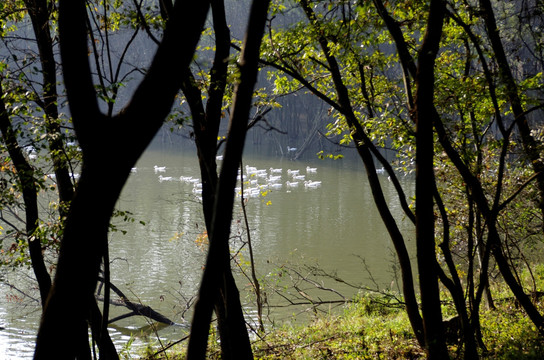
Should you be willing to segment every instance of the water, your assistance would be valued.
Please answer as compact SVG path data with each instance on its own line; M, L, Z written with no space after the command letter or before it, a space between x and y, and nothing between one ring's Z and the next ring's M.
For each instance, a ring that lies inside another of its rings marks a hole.
M300 310L286 305L286 301L272 291L271 284L288 287L284 295L298 295L292 288L293 283L315 300L340 300L341 296L329 291L317 290L303 278L311 272L304 264L319 268L350 283L364 286L397 289L394 280L392 246L374 204L362 165L356 160L325 160L291 161L285 157L267 157L246 151L243 164L271 173L270 168L281 169L281 188L262 189L256 196L246 195L248 218L258 274L262 279L269 305L270 317L276 321L292 320L292 315ZM148 305L177 323L186 324L192 316L184 305L194 299L205 258L206 239L198 192L187 178L198 178L199 172L194 147L181 150L147 151L137 165L137 170L130 178L118 204L119 210L128 212L115 219L116 230L110 237L112 282L133 301ZM11 297L15 291L1 286L1 296L7 300L0 303L0 340L0 356L30 358L40 312L36 301L21 309L21 303ZM175 341L185 335L186 327L155 327L145 318L131 317L112 324L110 332L120 350L129 340L141 346L149 341ZM234 213L232 249L243 270L249 273L247 247L241 247L247 235L238 196ZM356 294L358 290L334 280L309 276L311 280L322 281L323 286L333 288L348 298ZM297 187L288 187L286 181L295 182L287 169L298 170L309 180L322 182L319 187L305 187L301 179ZM384 175L381 181L396 218L402 219L393 188ZM247 315L254 320L255 314L254 306L247 292L241 291ZM254 188L268 182L255 173L247 179L258 183L243 185ZM248 288L249 281L237 270L238 285L243 290ZM128 312L123 308L111 307L112 317ZM154 166L166 167L165 172L156 172ZM287 273L280 271L287 268L296 270L302 277L291 271ZM318 170L307 174L307 166Z

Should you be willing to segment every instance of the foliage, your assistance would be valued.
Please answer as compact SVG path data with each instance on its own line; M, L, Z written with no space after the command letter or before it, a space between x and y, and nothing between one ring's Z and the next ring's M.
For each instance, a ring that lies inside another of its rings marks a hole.
M493 8L489 5L481 15L467 2L451 1L445 5L446 18L433 71L433 108L427 114L435 124L433 165L435 178L419 179L434 188L435 220L429 219L434 229L439 262L443 267L437 275L450 291L463 321L477 327L478 301L473 294L486 286L488 278L475 278L476 270L487 274L489 249L495 245L493 253L501 272L518 298L525 298L518 286L520 269L527 264L526 249L541 241L543 185L541 158L535 155L542 145L529 134L522 109L530 109L528 113L541 106L541 68L535 65L518 70L518 58L539 60L533 51L530 32L521 31L522 41L514 41L513 28L524 28L517 23L518 16L526 11L512 4ZM327 135L343 146L355 141L360 153L367 146L385 168L395 164L378 155L376 148L390 148L397 152L396 170L405 175L411 173L414 165L415 129L419 109L416 97L420 86L421 66L423 37L431 23L427 2L385 2L311 1L301 0L299 8L307 15L288 25L271 27L263 54L273 69L267 76L274 81L276 94L288 94L302 87L329 105L330 122ZM542 326L540 316L529 300L521 302L537 326ZM500 41L517 56L502 58ZM418 262L420 268L436 259L419 258L421 248L418 242ZM499 39L490 19L495 16L496 11L501 33ZM380 185L372 185L373 194L380 193ZM398 185L397 191L401 200L405 195ZM420 290L424 291L423 278L420 273ZM361 155L368 169L371 161ZM390 179L400 176L388 170ZM396 230L389 222L388 229L391 234ZM483 260L478 269L476 257ZM410 268L403 268L404 274L412 272ZM538 204L539 210L531 209L532 204ZM434 257L434 250L426 254ZM495 233L498 226L502 234Z
M1 37L8 51L2 52L0 60L1 79L4 91L2 97L19 141L35 174L33 181L38 185L38 197L43 204L37 233L33 235L41 240L43 249L55 257L61 235L64 217L68 210L70 204L59 202L54 171L54 157L59 156L66 160L73 183L77 182L81 160L81 150L76 141L70 118L62 111L66 109L64 99L60 94L56 105L60 114L57 119L51 119L44 109L44 89L37 78L42 72L39 54L31 48L20 47L18 43L22 41L24 28L30 26L28 17L22 1L7 1L0 4ZM116 70L111 60L111 53L106 53L107 41L115 41L115 51L120 50L117 39L113 40L113 35L121 33L126 37L126 26L132 23L137 27L136 9L132 9L119 1L95 1L88 4L90 19L94 21L95 56L98 72L96 87L100 98L108 106L114 105L121 89L134 79L132 75L138 69L127 69L120 71L120 66L126 67L122 55ZM0 143L0 154L2 163L0 208L4 219L10 223L0 239L4 246L1 264L13 266L30 265L25 237L26 233L22 228L25 219L18 211L24 211L22 200L21 185L4 143ZM62 153L54 153L49 144L59 136L63 142ZM128 212L116 211L114 217L126 222L136 221ZM51 6L52 31L56 31L56 8ZM50 132L51 123L62 129L60 133ZM158 10L150 6L147 10L157 18ZM115 218L110 226L112 231L118 231ZM54 51L58 51L57 45L53 43ZM128 42L127 48L132 43L133 39ZM112 38L108 40L108 33Z
M388 298L372 295L362 295L345 307L344 311L341 315L322 314L309 324L298 326L288 325L271 329L262 337L253 341L255 359L373 359L377 358L398 359L413 359L424 358L424 353L415 340L406 315L397 305L389 303ZM484 329L484 338L488 351L481 354L481 359L540 359L544 353L544 343L530 322L516 306L511 298L504 298L495 310L482 311L482 325ZM183 343L156 355L147 354L146 359L184 359L184 347ZM462 356L456 344L451 344L449 348L450 354L455 358ZM217 344L212 341L209 359L218 359ZM445 302L444 313L456 312L451 303ZM508 292L501 292L501 296L508 296Z

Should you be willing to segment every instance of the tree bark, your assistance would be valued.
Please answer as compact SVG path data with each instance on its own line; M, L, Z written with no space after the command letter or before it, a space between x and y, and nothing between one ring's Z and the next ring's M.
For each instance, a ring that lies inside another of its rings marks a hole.
M56 64L53 52L53 42L51 37L49 24L50 18L50 13L45 0L25 0L33 27L38 47L42 69L43 86L42 93L43 97L40 102L46 116L44 120L49 144L49 152L52 158L60 205L59 210L60 216L63 220L67 214L67 208L74 195L74 186L71 181L69 160L66 156L63 138L61 131L57 102L58 96L56 82ZM107 321L102 320L108 317L107 304L103 316L93 300L91 311L90 322L94 339L98 344L101 359L118 359L114 345L107 331ZM107 255L104 262L107 267ZM49 288L51 283L49 279Z
M479 3L482 10L482 15L486 26L487 32L499 69L499 74L502 81L505 85L506 94L509 99L515 122L519 131L524 151L536 176L537 185L539 194L539 208L544 216L544 165L536 142L531 133L527 117L523 109L521 98L506 55L497 26L492 6L490 0L480 0Z
M358 152L365 166L374 201L391 238L395 248L401 269L403 293L407 312L412 327L420 345L424 347L424 330L414 289L411 261L401 232L397 225L395 220L390 211L386 201L377 175L373 157L369 149L373 144L366 134L353 111L347 89L343 83L338 63L329 50L327 40L321 35L318 40L327 60L335 86L339 104L337 110L343 114L352 132L352 136ZM317 26L315 16L307 1L303 0L301 4L312 26Z
M438 263L436 264L438 271L438 276L441 281L448 289L454 302L455 307L457 311L461 329L463 341L465 345L464 360L473 359L478 359L475 333L474 328L470 321L466 303L464 297L464 292L450 248L450 228L448 216L445 206L441 198L435 181L433 184L433 196L442 218L443 222L443 241L438 245L442 250L444 258L452 279L449 279L443 271ZM444 329L446 341L446 329Z
M432 0L428 17L427 27L423 42L419 52L416 80L416 89L415 106L413 113L416 124L416 239L419 279L426 350L429 359L445 359L449 358L444 340L440 299L438 284L438 273L435 248L435 224L433 194L429 189L430 184L434 184L434 136L432 118L434 103L434 72L435 60L438 53L444 15L444 5L441 0Z
M243 49L238 63L240 70L240 81L235 89L230 121L223 163L219 179L217 190L210 236L210 246L192 324L187 359L205 359L209 329L213 307L219 301L224 302L225 308L229 311L225 315L233 319L226 319L234 327L229 329L237 334L231 338L231 343L221 344L223 353L233 355L237 359L252 359L253 356L238 294L230 268L229 238L234 200L234 189L237 179L237 172L243 151L254 87L257 77L260 48L267 16L269 1L253 1Z
M449 358L444 340L440 299L438 284L438 273L435 246L435 224L433 194L428 187L435 182L434 175L434 134L433 127L434 91L434 74L435 60L438 53L445 10L442 0L432 0L427 21L427 27L422 45L419 51L416 79L416 89L415 106L413 110L416 126L416 239L419 279L426 350L429 359L445 359Z
M42 307L45 307L45 302L51 286L51 279L46 267L42 253L41 244L41 239L35 236L35 232L38 226L39 216L38 203L37 199L38 193L38 189L33 168L25 158L21 148L18 143L17 136L13 128L2 96L0 98L0 129L7 149L17 173L18 180L22 190L23 199L25 206L25 221L26 235L28 243L32 268L37 281L40 292ZM0 81L0 94L4 94L2 85Z
M59 115L58 113L57 102L58 97L57 90L56 64L53 51L53 43L50 32L50 15L46 0L24 0L25 4L28 10L32 24L38 47L42 73L43 84L42 88L43 96L40 102L46 116L45 121L45 128L48 134L48 138L50 153L52 157L56 181L61 205L67 205L73 196L74 190L70 175L70 171L68 161L65 157L65 152L63 139L58 121ZM61 217L66 216L65 206L60 206Z
M207 230L211 233L218 180L216 159L218 143L217 139L222 116L223 97L225 92L229 52L230 48L230 32L227 25L223 0L213 0L211 5L216 43L216 49L213 65L210 71L210 81L206 106L203 105L201 92L193 76L189 70L186 73L182 85L182 89L185 95L191 111L196 144L203 187L202 195L204 216ZM244 323L242 314L241 320L233 315L241 312L235 307L240 307L239 294L232 274L226 274L220 285L220 296L214 305L217 317L218 329L222 351L222 357L226 359L236 359L236 338L240 336L240 331L245 333L245 329L239 327ZM225 256L230 258L230 254L226 252ZM225 271L231 272L230 266Z
M117 199L132 167L160 127L171 107L181 82L181 75L192 59L209 7L208 1L183 3L177 1L161 43L146 75L135 92L129 104L115 118L106 117L100 112L88 62L86 16L85 1L65 0L59 2L59 27L62 62L66 89L74 126L83 154L83 163L81 177L67 218L60 249L58 263L53 285L47 301L37 337L35 359L63 359L86 358L89 353L87 326L94 300L93 295L97 282L100 264L107 246L108 225ZM74 297L82 302L75 304Z

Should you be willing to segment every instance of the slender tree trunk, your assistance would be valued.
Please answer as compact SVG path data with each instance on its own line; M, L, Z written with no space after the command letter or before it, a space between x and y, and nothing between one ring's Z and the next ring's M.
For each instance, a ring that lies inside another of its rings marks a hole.
M509 65L507 57L500 37L500 33L496 23L493 9L490 0L480 0L479 3L486 26L487 32L499 69L500 78L506 86L505 90L510 102L512 111L514 115L516 124L521 136L522 143L524 151L528 158L532 168L537 177L536 180L539 193L539 208L544 216L544 163L541 158L539 149L535 140L531 134L531 130L529 126L527 117L524 112L519 91Z
M215 200L218 181L216 160L217 150L217 138L222 116L223 98L226 86L227 69L230 46L230 32L227 25L223 0L213 0L211 4L216 42L216 49L213 65L210 71L210 83L206 105L204 110L201 93L191 72L188 70L182 84L182 89L185 94L192 113L193 125L203 187L202 195L203 199L203 209L206 226L210 235L213 222ZM238 291L229 265L220 284L219 295L214 306L217 317L218 329L222 351L222 357L226 359L235 359L237 355L237 340L240 336L240 331L246 331L243 316L235 316L242 313L236 308L241 308ZM225 256L230 263L230 253L227 248Z
M490 242L491 250L496 261L502 276L514 295L542 336L544 336L544 318L538 310L517 280L503 252L499 235L495 225L495 223L491 224L488 224L489 233L489 237L488 241Z
M99 358L102 360L115 360L119 359L116 349L110 336L107 330L108 318L105 313L103 317L94 295L92 300L91 298L90 320L92 335L97 343L99 351Z
M483 266L483 258L480 249L483 249L482 236L481 218L479 214L475 209L474 202L468 186L466 189L466 196L468 201L469 215L469 223L467 231L468 235L468 246L467 253L469 261L469 268L467 274L467 295L470 312L470 318L471 324L474 329L475 338L479 347L485 351L487 351L481 331L481 325L479 311L481 301L478 297L475 289L476 285L475 257L477 257L481 275L478 287L478 291L486 291L490 294L487 272L487 266L488 262L484 263L486 264L485 272ZM474 240L476 237L476 245Z
M371 145L371 141L367 136L354 113L349 99L349 95L346 87L342 82L341 74L336 59L332 56L328 46L327 40L322 36L319 39L320 45L327 59L340 105L337 110L345 116L350 128L352 129L352 136L358 152L365 166L373 197L381 217L392 239L401 269L402 279L402 288L408 316L417 339L421 346L424 347L424 329L415 294L411 262L403 237L390 211L386 201L377 175L373 157L369 149ZM301 4L309 20L318 31L316 19L314 14L307 1L303 0Z
M416 124L416 242L423 321L427 354L429 359L447 359L449 356L445 345L443 333L441 308L438 284L438 273L435 248L435 224L433 194L429 189L430 184L434 183L434 135L432 122L434 105L434 73L435 61L439 48L444 15L444 5L441 0L432 0L428 17L426 33L419 53L416 80L416 91L414 115Z
M33 27L37 42L42 70L43 86L43 97L40 101L46 115L45 120L45 127L48 134L49 147L53 162L54 171L61 204L67 205L73 196L73 185L70 176L70 171L68 161L65 156L65 152L63 139L58 121L58 114L57 101L58 97L57 90L56 64L53 51L53 43L50 32L50 15L46 0L25 0ZM61 217L66 215L65 206L60 207Z
M17 140L17 136L13 128L2 97L0 97L0 129L7 149L17 173L18 180L22 189L23 199L25 206L25 217L26 235L28 243L32 267L35 276L37 280L43 307L51 286L51 279L46 267L42 253L41 244L41 239L34 234L38 226L39 215L37 198L38 194L38 188L36 184L34 170L25 158ZM0 82L0 94L4 94L2 85Z
M450 226L447 211L435 183L433 183L433 196L442 218L443 224L443 241L438 245L442 250L444 258L451 276L450 280L442 270L437 262L438 275L441 281L448 289L453 299L460 321L463 340L465 346L464 359L477 359L478 356L474 329L470 321L464 297L463 287L459 278L450 248Z
M208 334L213 306L218 301L226 301L225 309L235 311L224 315L233 317L231 324L236 327L228 330L235 332L236 336L231 337L232 343L220 345L226 354L236 354L236 359L253 359L252 352L239 298L230 269L230 254L228 245L234 200L234 189L237 179L237 172L243 150L255 82L257 78L258 60L268 9L269 1L253 1L243 49L239 60L240 72L240 81L235 90L227 140L224 158L217 190L213 221L210 236L210 247L193 319L188 351L188 359L204 359L206 354ZM222 289L227 289L226 293Z

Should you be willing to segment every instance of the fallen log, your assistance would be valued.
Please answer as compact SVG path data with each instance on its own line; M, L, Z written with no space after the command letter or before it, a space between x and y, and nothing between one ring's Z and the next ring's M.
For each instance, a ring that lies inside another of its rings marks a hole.
M153 309L149 306L130 301L126 295L118 288L114 285L110 283L110 289L118 295L119 299L110 299L109 304L116 306L120 306L128 308L130 312L108 320L108 323L110 323L133 316L144 316L158 322L169 325L178 326L186 326L188 325L176 323ZM104 298L100 294L100 286L95 298L99 301L104 301ZM103 283L105 279L99 277L99 281Z

